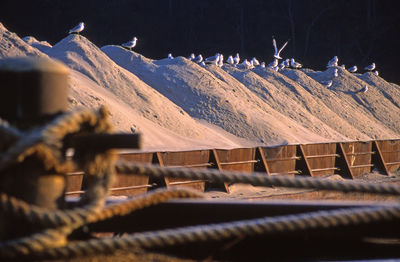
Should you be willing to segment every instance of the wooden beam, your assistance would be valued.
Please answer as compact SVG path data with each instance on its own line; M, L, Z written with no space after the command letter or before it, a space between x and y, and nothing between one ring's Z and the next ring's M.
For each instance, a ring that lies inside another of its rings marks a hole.
M338 174L345 178L349 178L353 179L354 177L353 173L350 167L350 164L345 151L342 142L341 144L340 142L336 144L336 154L340 155L340 157L336 158L335 164L339 169L337 173Z
M388 169L384 159L379 144L376 142L378 141L373 141L372 146L372 150L376 152L376 154L373 154L371 157L371 161L375 166L380 171L386 175L390 176L390 172L389 169Z

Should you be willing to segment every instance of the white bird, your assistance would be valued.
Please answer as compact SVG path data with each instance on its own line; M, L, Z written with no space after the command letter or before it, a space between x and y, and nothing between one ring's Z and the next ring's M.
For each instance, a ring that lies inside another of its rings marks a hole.
M278 66L278 60L276 57L272 62L267 65L268 68L273 68Z
M204 67L206 66L204 65L206 65L204 61L203 61L199 64Z
M346 69L346 68L344 64L343 63L340 67L344 70Z
M266 67L265 62L262 62L260 65L261 68L265 68Z
M356 65L353 66L347 70L351 73L355 73L358 69Z
M338 65L338 58L339 57L335 56L328 62L327 67L339 66Z
M251 63L247 61L249 60L245 59L240 65L248 69L249 68L251 68Z
M239 54L238 52L234 58L234 64L237 65L239 64L240 60Z
M193 61L193 62L198 63L199 63L203 62L203 58L201 54L199 54Z
M332 80L328 80L326 81L321 81L321 85L322 83L326 88L330 88L332 86L333 82Z
M333 72L333 77L338 77L338 68L335 68Z
M227 60L226 61L228 64L233 65L234 64L234 60L232 56L229 56Z
M169 53L168 55L168 59L174 59L173 55L171 54L173 53Z
M189 57L187 59L191 61L195 59L195 54L193 53L191 53Z
M79 34L80 32L84 30L84 23L82 22L81 21L78 25L71 29L70 29L68 33L70 34L75 33Z
M363 69L365 69L365 70L369 71L373 71L374 70L376 66L375 63L373 63L371 64Z
M209 57L204 60L206 64L207 63L213 64L217 65L219 60L220 54L218 53L216 53L215 56Z
M279 67L277 66L276 66L272 68L274 71L278 72L279 71Z
M366 85L359 91L365 93L368 91L368 86Z
M282 63L280 63L278 67L279 67L279 70L283 70L285 67L285 65L283 61Z
M220 54L218 62L218 66L221 67L223 66L223 60L224 58L222 54Z
M376 69L373 73L377 76L379 76L379 73Z
M129 50L133 50L131 49L134 48L136 45L136 43L138 39L135 37L134 36L132 40L122 44L121 46L126 47L124 48L129 48Z
M302 64L299 63L294 60L294 58L291 58L290 63L291 67L296 68L294 69L298 69L302 67Z
M251 61L252 61L253 66L257 66L261 64L259 62L254 56Z
M287 59L284 61L283 62L285 66L285 67L289 67L290 65L290 61L291 60Z
M285 48L288 43L288 41L278 50L275 38L273 36L273 40L272 43L273 41L274 53L274 58L278 59L282 59L282 57L280 57L280 54L284 48Z

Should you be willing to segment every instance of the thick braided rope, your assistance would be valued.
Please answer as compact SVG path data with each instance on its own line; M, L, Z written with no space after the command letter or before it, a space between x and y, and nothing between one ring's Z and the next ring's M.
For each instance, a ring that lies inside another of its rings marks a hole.
M225 240L237 237L245 237L259 235L272 235L279 232L288 232L303 231L311 229L318 229L342 226L347 226L365 224L376 222L389 221L400 218L400 206L391 206L389 207L375 207L342 209L330 211L320 211L301 214L245 220L216 224L192 226L174 229L137 233L121 238L107 238L92 240L75 242L62 247L47 249L42 252L36 254L37 257L51 259L58 259L106 253L111 253L118 249L125 249L134 247L139 248L152 248L170 246L189 243ZM0 245L0 254L4 254ZM12 255L23 255L20 253Z
M56 221L68 222L61 227L54 229L47 229L41 232L29 236L11 240L0 243L0 256L11 258L30 254L34 252L41 252L49 248L66 244L61 241L65 240L64 236L69 234L74 230L84 225L101 221L117 216L123 216L136 210L161 203L174 198L199 198L203 196L196 191L185 189L173 189L171 190L163 190L145 195L139 196L132 200L119 204L111 205L98 212L79 210L78 216L68 216L64 213L60 211L48 212L43 212L43 210L34 210L41 218L38 222L45 222L53 223ZM66 218L71 220L53 220L54 216L61 218ZM22 210L26 208L25 203L18 203ZM52 219L48 221L49 215L52 215ZM60 226L59 224L53 226Z
M75 208L71 210L58 210L50 211L40 207L34 206L16 198L0 192L0 212L7 214L9 216L21 219L33 225L45 228L54 228L60 226L75 224L81 224L92 223L108 219L117 216L123 216L137 210L156 205L171 199L182 198L202 198L203 195L194 190L175 188L173 188L168 190L164 189L157 190L144 195L139 195L125 202L117 204L109 205L98 211L92 209L91 206L81 207Z
M212 170L208 169L197 169L197 170L186 168L171 168L139 163L135 163L123 161L119 161L116 166L117 172L127 174L134 174L147 175L151 177L161 178L165 177L180 178L199 180L206 180L218 182L235 183L243 183L250 184L254 186L270 186L296 188L302 188L326 190L331 190L347 192L357 192L370 193L385 194L400 195L400 186L381 183L376 184L372 183L351 181L331 181L317 178L297 177L294 178L285 176L268 176L264 174L256 173L250 173Z

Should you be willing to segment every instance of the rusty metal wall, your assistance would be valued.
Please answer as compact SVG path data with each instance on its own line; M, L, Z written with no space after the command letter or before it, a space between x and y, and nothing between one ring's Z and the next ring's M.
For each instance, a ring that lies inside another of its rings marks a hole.
M372 151L372 141L368 141L366 142L350 142L342 143L344 150L354 177L358 177L363 174L371 172L373 165L371 162L371 155L377 153Z
M264 153L265 158L269 171L271 175L281 173L292 175L297 174L296 167L296 157L297 159L296 153L297 145L284 145L286 146L268 147L261 147L263 155Z
M169 152L160 152L156 153L161 166L170 167L176 167L199 168L207 168L213 165L209 162L210 156L210 150L195 150L193 151ZM197 180L192 180L172 178L165 178L165 182L167 187L173 187L180 186L190 187L200 191L204 193L205 187L205 181Z
M219 149L167 152L128 153L120 154L120 158L127 161L158 164L171 167L206 168L215 168L222 170L249 172L257 171L272 175L279 173L289 175L300 174L304 175L321 176L336 173L346 178L356 178L376 168L387 174L394 172L400 168L400 140L360 141L337 143L325 143L297 145L287 145L272 147L240 148L227 150ZM118 174L112 190L112 195L132 195L144 193L152 186L148 177L128 174ZM158 186L188 186L201 191L205 190L205 181L196 181L165 178L162 184L158 182ZM67 192L82 193L81 189L83 173L67 174ZM228 192L227 184L221 185ZM346 176L345 169L350 170Z
M384 161L385 162L387 167L390 172L394 172L400 168L400 140L380 140L376 141L380 148Z
M334 174L335 170L336 154L336 143L322 143L320 144L308 144L302 145L304 150L305 155L312 171L312 175L318 177L327 175Z

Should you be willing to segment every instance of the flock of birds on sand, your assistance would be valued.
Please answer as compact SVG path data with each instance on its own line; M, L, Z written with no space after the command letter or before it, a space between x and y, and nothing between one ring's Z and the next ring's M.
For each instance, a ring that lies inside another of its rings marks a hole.
M247 69L252 69L257 67L264 68L269 68L278 71L288 68L298 69L302 68L302 64L298 62L293 58L284 60L280 55L289 42L287 40L279 50L273 36L272 41L274 49L274 60L267 65L263 62L260 63L254 56L249 62L246 58L240 63L241 60L238 52L234 57L231 55L227 58L226 63L235 67L241 67ZM187 59L202 66L209 64L213 64L217 66L222 67L224 63L224 56L218 52L213 56L205 58L200 54L196 56L193 52ZM334 68L332 78L329 80L319 82L327 88L331 87L333 83L333 79L338 76L338 67L347 70L344 64L338 65L339 60L337 56L335 56L327 63L327 68ZM130 50L131 51L136 45L138 38L133 37L133 39L120 45ZM84 23L81 22L69 31L69 34L78 34L84 30ZM377 76L379 75L374 62L363 69L369 72L373 72ZM352 73L356 73L358 69L356 65L355 65L347 69L348 72ZM368 87L366 84L359 92L367 93ZM168 53L168 59L174 59L172 53ZM279 60L283 60L280 64Z

